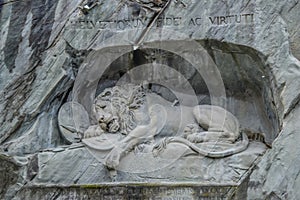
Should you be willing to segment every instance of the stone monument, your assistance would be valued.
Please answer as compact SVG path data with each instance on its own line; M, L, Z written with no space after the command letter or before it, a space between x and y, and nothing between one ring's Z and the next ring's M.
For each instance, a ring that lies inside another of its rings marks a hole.
M257 0L240 1L236 0L217 1L175 0L136 0L12 1L0 0L0 126L0 199L158 199L162 200L217 199L297 199L300 195L298 142L300 138L299 115L300 63L299 38L300 5L297 0L286 0L281 2Z

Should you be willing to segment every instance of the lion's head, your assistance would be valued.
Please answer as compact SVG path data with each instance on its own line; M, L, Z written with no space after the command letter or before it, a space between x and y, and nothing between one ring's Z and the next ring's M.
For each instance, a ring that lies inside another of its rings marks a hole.
M142 85L138 85L127 84L129 85L115 86L111 88L107 88L101 93L96 97L93 106L93 110L94 114L102 129L106 132L113 133L120 132L127 135L128 133L136 127L136 122L135 118L134 111L140 108L145 102L145 90Z

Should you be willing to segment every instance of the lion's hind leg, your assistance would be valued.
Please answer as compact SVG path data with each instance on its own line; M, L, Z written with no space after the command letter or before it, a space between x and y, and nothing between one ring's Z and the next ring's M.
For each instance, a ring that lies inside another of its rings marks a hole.
M202 140L198 138L200 138L204 141L216 141L233 143L237 140L240 135L239 127L239 123L236 117L231 113L223 108L218 106L206 105L198 105L193 110L194 117L201 127L205 128L207 130L204 132L198 133L194 136L190 136L191 139L196 140Z
M235 134L228 132L221 132L203 131L205 132L200 132L191 134L186 137L186 139L193 143L213 142L215 141L217 142L221 142L234 143L236 140Z

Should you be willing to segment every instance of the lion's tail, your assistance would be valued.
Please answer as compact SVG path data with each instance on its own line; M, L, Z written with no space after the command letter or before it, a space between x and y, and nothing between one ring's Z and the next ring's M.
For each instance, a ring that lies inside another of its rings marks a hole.
M191 142L186 139L179 137L175 137L171 139L170 139L168 143L174 142L181 143L186 145L194 151L199 154L207 157L216 158L220 158L228 156L239 153L247 149L249 142L249 140L246 134L244 133L242 133L242 139L240 142L236 142L233 147L230 148L225 150L219 151L211 151L203 149L200 147Z

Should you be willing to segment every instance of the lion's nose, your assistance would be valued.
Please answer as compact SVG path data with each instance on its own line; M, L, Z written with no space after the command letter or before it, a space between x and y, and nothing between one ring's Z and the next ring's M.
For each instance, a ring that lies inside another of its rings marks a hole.
M104 122L105 116L103 115L102 114L99 118L99 120L100 122Z
M101 122L107 122L110 118L111 120L112 115L110 114L104 114L100 115L98 119L100 123Z

